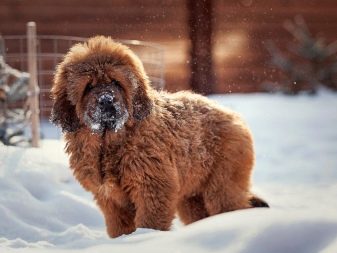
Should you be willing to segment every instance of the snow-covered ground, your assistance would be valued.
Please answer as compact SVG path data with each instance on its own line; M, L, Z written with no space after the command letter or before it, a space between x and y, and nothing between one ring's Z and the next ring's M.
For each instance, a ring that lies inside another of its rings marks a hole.
M163 232L146 229L139 229L133 234L110 240L106 235L102 216L93 202L90 194L85 192L73 178L67 164L67 158L63 152L63 142L55 140L44 141L41 149L26 149L0 146L0 252L174 252L205 252L308 253L312 252L337 253L337 95L322 90L318 96L301 96L293 97L263 94L215 96L211 98L241 113L251 127L255 139L257 160L253 177L254 191L267 200L272 207L268 209L255 209L232 212L209 218L185 227L176 220L171 232Z

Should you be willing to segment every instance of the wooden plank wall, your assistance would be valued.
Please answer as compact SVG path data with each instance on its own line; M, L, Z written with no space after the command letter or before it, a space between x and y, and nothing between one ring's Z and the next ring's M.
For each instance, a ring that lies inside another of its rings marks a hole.
M166 67L165 76L167 89L173 91L189 88L188 81L189 77L188 54L189 42L187 36L187 15L186 2L182 0L95 0L0 0L0 33L4 35L25 34L26 21L36 21L38 29L38 34L55 35L66 35L86 37L98 34L109 35L115 38L124 39L136 39L161 43L166 50L165 57ZM285 48L292 38L288 34L283 27L284 20L290 19L299 14L303 15L313 33L325 36L328 42L332 41L337 39L337 0L214 0L214 55L216 79L216 92L253 92L261 90L261 82L279 79L279 73L270 67L268 61L270 57L265 48L265 43L269 40L275 41L280 47Z
M222 0L216 1L215 16L215 52L216 70L218 81L217 92L244 92L257 91L261 90L261 83L268 81L276 81L280 79L280 74L275 69L271 68L269 63L270 57L265 45L269 40L274 41L277 46L283 49L287 47L293 38L288 33L284 28L284 21L292 19L297 15L302 15L313 34L325 37L327 42L331 42L337 39L337 0L310 0L306 1L296 0L244 0L238 1Z

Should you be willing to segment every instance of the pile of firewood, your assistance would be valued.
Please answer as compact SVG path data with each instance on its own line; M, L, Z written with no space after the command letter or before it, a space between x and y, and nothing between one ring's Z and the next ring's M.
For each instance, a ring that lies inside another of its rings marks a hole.
M13 68L6 64L2 56L0 54L0 142L6 145L11 145L28 146L29 142L24 131L27 125L27 119L29 116L29 111L27 106L29 74L25 72L21 72Z

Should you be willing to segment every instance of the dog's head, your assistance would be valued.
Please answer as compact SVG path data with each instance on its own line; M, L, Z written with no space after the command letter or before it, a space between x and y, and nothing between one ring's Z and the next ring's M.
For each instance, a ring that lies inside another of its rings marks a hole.
M98 36L90 39L85 43L74 45L66 55L62 63L58 64L51 93L54 101L52 110L51 121L55 124L61 127L64 132L73 132L82 127L86 127L90 129L94 132L101 133L107 130L116 132L124 127L125 123L129 121L140 121L150 114L152 107L152 101L150 97L151 90L148 79L141 62L135 54L127 47L119 43L115 42L109 37Z

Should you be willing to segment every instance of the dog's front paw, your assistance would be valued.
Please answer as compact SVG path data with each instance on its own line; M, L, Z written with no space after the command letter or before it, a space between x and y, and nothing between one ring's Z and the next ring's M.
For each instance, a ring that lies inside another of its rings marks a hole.
M107 231L108 235L112 238L115 238L123 235L127 235L132 233L136 230L135 226L124 226L122 227L117 227L109 228L108 226Z

